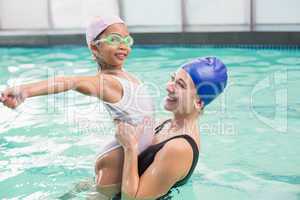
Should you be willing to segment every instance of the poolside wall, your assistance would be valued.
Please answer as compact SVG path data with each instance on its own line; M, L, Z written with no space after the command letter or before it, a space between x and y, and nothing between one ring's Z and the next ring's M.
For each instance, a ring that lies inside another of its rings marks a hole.
M131 32L135 35L137 43L144 44L182 43L195 44L232 44L244 43L255 44L300 44L300 0L294 0L245 0L133 0L0 0L0 45L19 45L80 44L84 44L84 29L89 19L96 15L120 15L127 23Z

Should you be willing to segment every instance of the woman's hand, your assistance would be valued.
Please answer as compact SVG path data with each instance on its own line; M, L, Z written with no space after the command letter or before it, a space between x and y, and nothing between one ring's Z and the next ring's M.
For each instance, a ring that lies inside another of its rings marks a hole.
M24 102L27 97L27 95L25 89L21 87L11 87L13 88L8 88L3 92L1 93L0 98L0 102L1 102L6 106L10 108L14 109L18 106L23 102Z
M116 138L122 146L123 146L124 150L138 150L138 141L137 134L138 136L140 132L143 131L143 127L142 125L138 126L134 126L124 122L118 122L117 125Z

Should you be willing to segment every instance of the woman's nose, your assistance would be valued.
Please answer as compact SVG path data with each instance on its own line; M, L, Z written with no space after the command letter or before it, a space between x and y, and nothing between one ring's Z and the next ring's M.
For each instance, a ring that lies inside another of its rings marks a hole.
M175 89L175 83L173 81L169 81L167 84L166 90L170 93L174 93Z

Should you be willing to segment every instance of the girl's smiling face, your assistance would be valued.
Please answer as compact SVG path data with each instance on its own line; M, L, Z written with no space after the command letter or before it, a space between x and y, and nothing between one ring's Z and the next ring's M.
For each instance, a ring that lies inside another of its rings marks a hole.
M119 68L122 67L126 59L130 53L131 52L131 48L123 43L121 43L118 45L114 45L108 44L105 42L100 42L100 43L91 45L91 49L93 53L97 60L100 60L100 63L108 64L108 65ZM127 29L126 25L125 25L121 23L116 23L118 24L113 24L111 25L103 32L97 37L95 41L102 39L110 35L111 34L116 34L124 38L125 37L129 35L128 29Z

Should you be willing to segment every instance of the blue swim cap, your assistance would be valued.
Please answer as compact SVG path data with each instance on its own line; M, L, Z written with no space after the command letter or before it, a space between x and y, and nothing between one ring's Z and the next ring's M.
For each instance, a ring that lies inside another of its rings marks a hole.
M222 93L227 84L227 69L225 65L222 61L215 57L205 57L203 58L198 58L190 62L183 65L182 68L189 74L193 81L197 90L197 93L200 97L203 102L204 102L204 106L208 105L211 101L215 99L218 95Z

